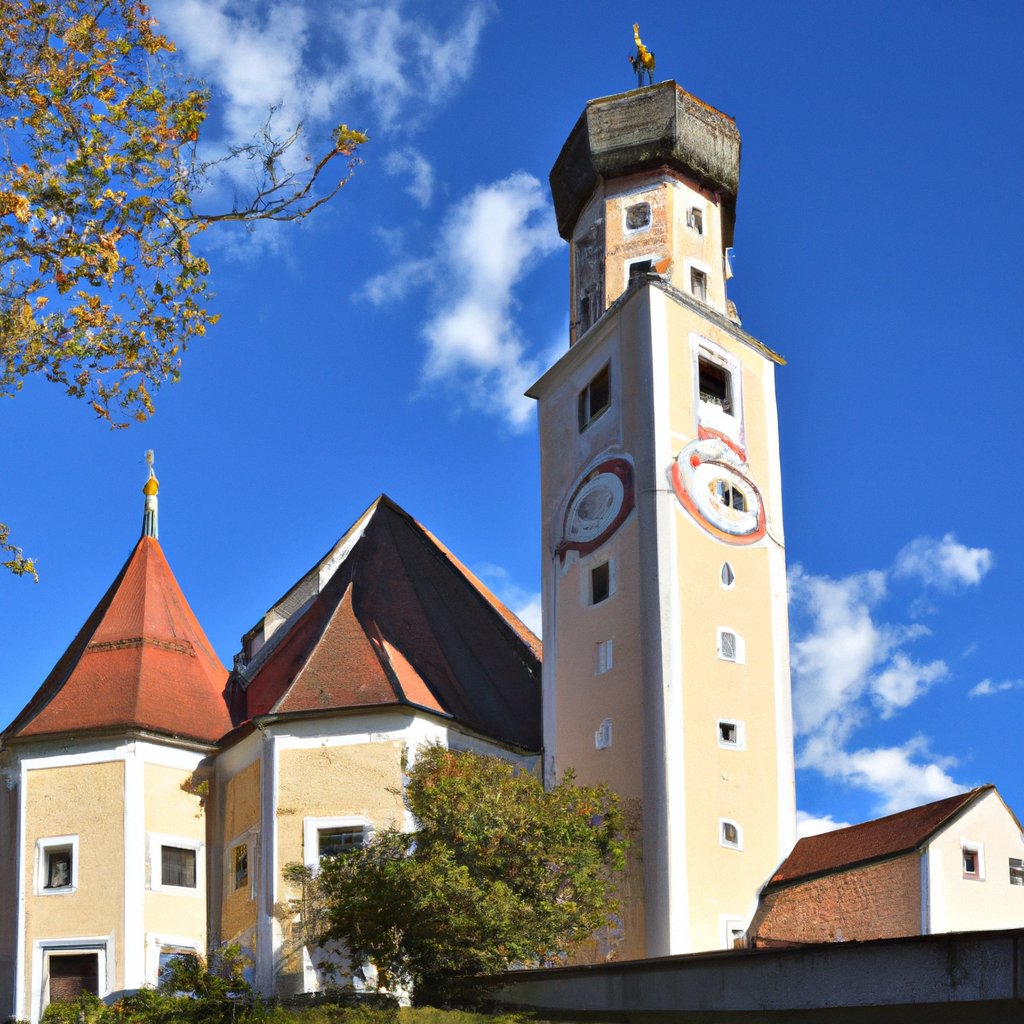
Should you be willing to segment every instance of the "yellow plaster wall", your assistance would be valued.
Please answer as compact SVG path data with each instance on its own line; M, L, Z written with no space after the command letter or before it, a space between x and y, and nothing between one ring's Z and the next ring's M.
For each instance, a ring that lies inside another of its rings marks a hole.
M256 924L256 903L253 896L259 852L260 776L261 762L255 761L226 782L223 787L223 833L220 839L224 851L221 917L221 935L225 941L230 941L254 929ZM248 883L236 889L234 875L233 842L247 833L249 837L248 867L249 873Z
M206 842L206 820L198 796L183 790L182 786L192 775L191 771L147 762L144 766L144 794L146 832L202 842ZM205 947L206 927L206 889L198 877L195 890L183 889L180 893L147 891L145 895L145 927L148 932L181 936L193 936L201 948ZM150 884L153 872L159 870L158 865L149 864ZM197 855L201 861L205 856L205 846Z
M378 827L402 823L404 810L401 794L403 743L389 740L338 746L322 746L311 749L280 749L278 762L277 859L279 874L277 882L278 896L275 912L284 934L280 986L282 991L300 990L301 986L301 938L293 931L295 916L288 902L299 894L283 877L283 870L291 863L304 863L303 824L306 817L362 816Z
M22 853L25 892L26 952L38 939L114 935L114 949L123 949L124 893L124 764L121 760L94 764L35 769L26 772L25 831ZM74 834L79 837L78 889L71 894L35 895L36 839ZM31 993L31 956L24 957L24 992ZM124 984L119 965L114 986Z

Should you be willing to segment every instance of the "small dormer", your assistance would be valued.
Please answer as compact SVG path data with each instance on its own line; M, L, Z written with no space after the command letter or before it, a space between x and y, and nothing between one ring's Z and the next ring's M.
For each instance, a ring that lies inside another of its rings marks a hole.
M550 177L560 233L571 245L571 345L634 283L651 273L720 313L727 314L728 248L732 242L738 184L740 140L734 121L669 81L658 85L591 101L565 144Z

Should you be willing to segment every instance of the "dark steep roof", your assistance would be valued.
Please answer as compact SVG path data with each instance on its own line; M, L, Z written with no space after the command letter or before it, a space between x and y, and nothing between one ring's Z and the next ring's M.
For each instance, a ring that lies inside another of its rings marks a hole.
M388 498L381 496L349 531L263 618L278 623L257 652L240 655L228 691L235 725L261 715L400 705L422 708L453 719L489 737L531 750L541 749L540 644L530 631L425 529ZM267 627L257 627L246 636L248 641Z
M223 694L228 675L190 608L155 538L142 536L113 583L35 695L2 736L5 741L98 730L139 729L210 743L215 742L232 726Z
M801 839L767 884L766 890L804 878L824 874L911 851L919 847L977 798L995 788L989 784L958 795L856 825Z

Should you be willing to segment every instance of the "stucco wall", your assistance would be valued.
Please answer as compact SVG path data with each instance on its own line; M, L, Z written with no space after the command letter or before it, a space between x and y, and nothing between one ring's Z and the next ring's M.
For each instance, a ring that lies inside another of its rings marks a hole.
M220 934L225 941L231 941L244 936L251 941L251 930L255 927L257 906L254 897L258 859L261 854L259 838L260 762L256 761L225 782L221 791L223 802L222 812L223 832L219 838L223 861L217 866L221 876L222 898L220 913ZM238 841L247 842L249 880L244 884L236 888L233 855L233 847Z
M770 945L775 942L820 942L865 940L915 935L920 933L920 857L915 851L899 857L800 882L775 891L765 897L753 924L754 944Z
M929 846L927 868L929 896L929 931L936 932L1016 927L1024 926L1024 886L1010 885L1009 858L1024 859L1024 840L1019 827L995 791L990 791L970 806L965 812L934 838ZM961 850L965 844L980 850L982 872L979 878L964 878Z
M22 846L23 883L26 896L25 917L26 933L25 950L30 952L36 940L85 936L113 936L115 950L123 948L124 898L124 765L123 760L29 770L26 774L25 829ZM36 894L35 883L37 857L36 842L40 838L76 835L78 839L78 890L68 893ZM31 956L24 957L25 991L29 997L38 987L38 978L33 985ZM116 988L124 983L119 963L114 982Z

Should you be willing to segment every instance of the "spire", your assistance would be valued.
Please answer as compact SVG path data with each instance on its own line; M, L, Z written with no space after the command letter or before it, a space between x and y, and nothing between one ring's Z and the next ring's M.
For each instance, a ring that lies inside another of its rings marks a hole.
M153 450L146 450L145 458L149 468L149 476L142 490L145 496L144 513L142 532L143 537L158 538L158 496L159 484L153 470L154 454Z

